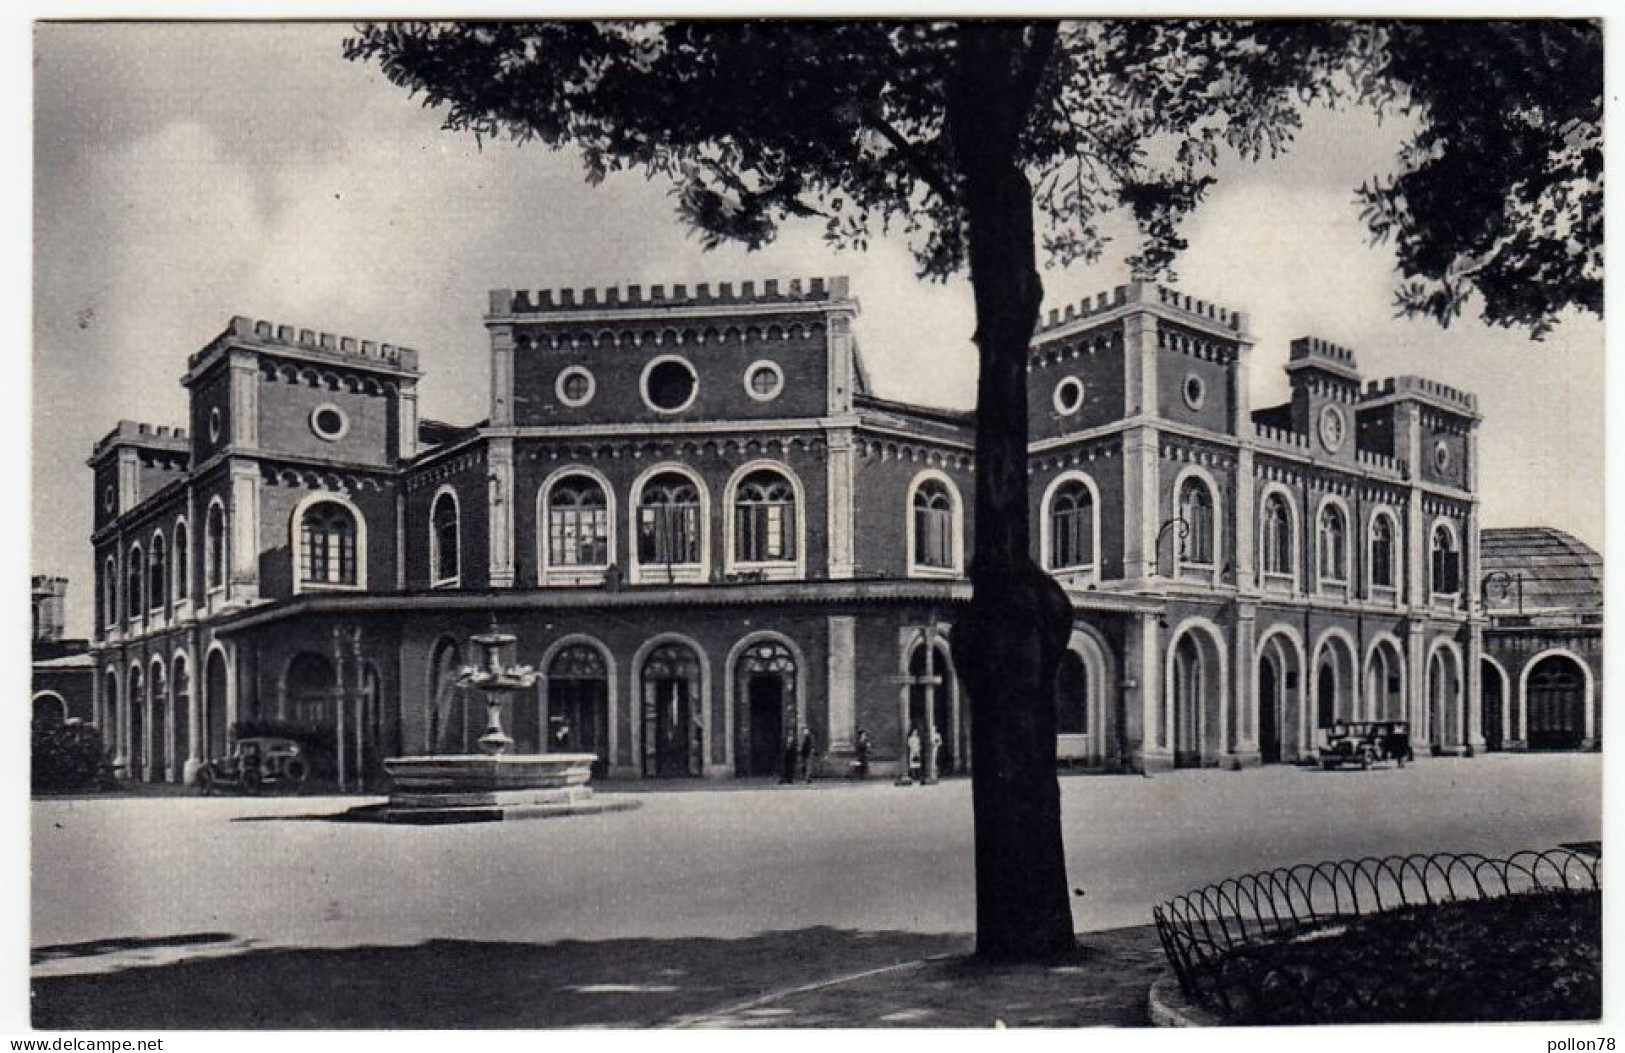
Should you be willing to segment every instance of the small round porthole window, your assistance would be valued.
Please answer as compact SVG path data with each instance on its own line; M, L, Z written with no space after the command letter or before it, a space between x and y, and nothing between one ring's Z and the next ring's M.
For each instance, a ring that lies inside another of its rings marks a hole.
M559 372L555 387L556 394L560 402L572 407L582 406L591 401L595 392L595 379L589 370L580 366L570 366Z
M1195 374L1189 374L1186 378L1183 385L1183 397L1188 407L1194 410L1201 409L1205 403L1206 393L1206 386L1203 380Z
M745 388L748 395L758 401L767 401L777 397L782 392L784 385L784 377L781 369L775 362L764 360L752 364L745 373Z
M116 509L116 490L114 486L108 485L104 490L104 510L110 513Z
M1449 445L1443 440L1438 440L1434 446L1433 457L1436 468L1442 473L1448 473L1452 463L1452 454Z
M310 428L316 436L326 441L335 441L343 437L348 432L349 422L347 416L340 408L332 404L323 404L312 411L310 419Z
M642 391L645 402L652 408L662 412L677 412L687 408L697 395L698 379L691 365L684 359L678 356L665 356L651 361L644 371L642 378Z
M222 428L222 420L220 410L217 406L210 409L208 420L208 432L210 441L215 442L219 440Z
M1053 406L1058 413L1065 415L1076 413L1082 406L1085 390L1082 380L1069 375L1057 383L1053 395Z

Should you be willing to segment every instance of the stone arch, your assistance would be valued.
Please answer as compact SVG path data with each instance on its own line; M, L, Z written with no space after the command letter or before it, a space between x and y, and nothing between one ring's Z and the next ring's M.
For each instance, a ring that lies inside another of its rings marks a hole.
M1511 681L1503 665L1494 657L1486 653L1480 653L1480 688L1482 728L1487 752L1503 751L1509 742L1522 738L1521 729L1517 724L1514 710L1515 698L1511 689Z
M690 775L703 776L709 767L726 762L716 760L717 753L712 733L712 673L707 653L697 640L685 634L666 631L646 639L634 654L631 671L633 690L632 739L634 762L645 777L650 776L651 760L658 767L667 767L658 761L660 744L651 742L644 726L652 717L651 709L661 701L653 695L658 685L648 679L646 667L656 651L669 645L677 645L690 651L698 667L690 682L690 696L686 700L691 720L695 700L691 694L698 693L699 723L699 771L688 769ZM722 756L727 756L725 744Z
M293 587L295 592L336 590L347 591L365 591L368 583L368 526L366 516L350 497L335 488L315 490L302 498L289 513L289 547L293 555ZM353 520L355 532L354 543L355 583L321 583L305 581L303 567L305 556L302 522L309 509L323 503L332 503L346 510Z
M31 720L35 726L59 726L67 721L68 711L66 700L57 692L50 690L43 690L33 694L31 701Z
M1312 653L1310 690L1306 693L1313 701L1309 714L1308 726L1317 729L1328 727L1331 723L1357 719L1360 707L1358 647L1350 632L1334 625L1326 629L1317 637Z
M1117 680L1109 646L1094 627L1075 623L1066 648L1075 659L1062 658L1065 665L1057 677L1057 757L1064 761L1078 761L1092 765L1103 764L1114 752L1114 744L1108 740L1108 733L1118 720L1116 715L1108 717L1106 701ZM1081 674L1082 684L1073 679Z
M1255 651L1255 667L1258 677L1254 698L1258 707L1257 724L1261 763L1287 763L1299 759L1312 747L1310 723L1307 719L1306 656L1303 640L1295 628L1285 624L1276 624L1263 631Z
M1281 482L1271 480L1260 485L1257 497L1258 520L1255 530L1258 549L1256 556L1256 567L1260 582L1276 577L1278 572L1266 572L1269 540L1267 525L1267 515L1271 499L1279 496L1286 510L1288 534L1288 571L1280 577L1289 578L1294 592L1302 576L1303 528L1303 516L1295 493Z
M443 752L460 752L463 744L461 721L464 701L456 684L457 674L462 665L462 648L459 642L449 634L443 634L434 640L428 651L424 683L424 750L431 755Z
M1454 750L1466 742L1466 706L1469 702L1466 690L1466 670L1460 646L1452 639L1441 637L1435 639L1428 648L1426 663L1425 704L1426 740L1436 753Z
M1568 648L1557 647L1543 650L1532 656L1520 671L1518 695L1524 742L1531 748L1547 748L1543 740L1552 732L1553 748L1578 748L1588 746L1596 741L1595 687L1591 667L1581 657ZM1531 698L1531 681L1537 667L1552 660L1566 661L1577 668L1581 684L1580 709L1579 741L1570 745L1562 744L1555 733L1558 729L1548 718L1556 715L1540 712L1544 700Z
M761 644L782 645L793 664L793 677L788 685L794 728L781 726L771 738L781 744L784 736L807 724L808 666L801 649L789 636L773 630L759 630L741 637L730 649L725 659L724 676L724 721L728 752L725 763L731 764L739 775L771 774L774 766L770 760L765 771L752 761L751 744L761 738L754 723L755 712L761 708L749 685L741 683L741 661L750 650ZM786 715L781 696L779 710L781 717ZM821 741L820 745L827 750L830 744Z
M618 686L618 670L612 651L596 637L582 633L571 633L560 637L546 648L537 667L541 674L538 680L539 725L547 734L549 749L553 745L551 731L556 702L580 708L584 701L574 698L568 700L555 698L552 682L554 661L568 649L574 647L589 648L596 653L603 664L605 675L603 706L605 723L604 734L605 747L595 774L607 774L610 768L622 766L619 748L619 715L617 711L620 697Z
M906 518L905 522L906 564L910 576L958 576L964 566L965 553L964 534L965 506L959 487L949 475L937 469L922 469L913 476L907 488L904 505ZM945 488L949 501L949 531L950 559L946 567L923 563L918 560L918 527L915 503L917 494L927 482L936 482Z
M1224 636L1216 624L1203 616L1186 617L1170 634L1164 661L1164 690L1158 730L1158 746L1171 753L1176 768L1216 764L1227 747L1233 749L1235 730L1230 716L1227 653Z
M1364 665L1365 677L1362 695L1362 718L1368 720L1410 720L1407 703L1407 672L1403 645L1393 634L1384 632L1373 635L1367 649Z
M943 737L949 763L966 769L970 758L968 705L953 660L953 649L947 624L938 623L932 627L910 626L902 631L898 656L899 698L899 746L904 747L910 726L919 727L924 747L928 748L925 723L925 692L914 682L925 673L924 658L928 645L932 653L932 674L946 690L945 695L937 695L933 685L932 723L936 723L939 715L946 718L946 726L934 729Z

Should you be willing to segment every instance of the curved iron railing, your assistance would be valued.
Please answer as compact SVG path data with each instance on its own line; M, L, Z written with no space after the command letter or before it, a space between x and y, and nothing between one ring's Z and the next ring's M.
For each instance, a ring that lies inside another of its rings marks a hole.
M1268 946L1323 930L1332 935L1337 923L1404 909L1551 892L1600 891L1601 860L1567 849L1519 852L1505 859L1448 853L1323 861L1244 875L1198 889L1153 908L1153 916L1164 951L1185 995L1227 1015L1265 1023L1271 1006L1286 1003L1315 1020L1320 1007L1335 1005L1373 1006L1389 996L1401 996L1400 981L1364 971L1358 978L1338 974L1336 970L1280 966Z

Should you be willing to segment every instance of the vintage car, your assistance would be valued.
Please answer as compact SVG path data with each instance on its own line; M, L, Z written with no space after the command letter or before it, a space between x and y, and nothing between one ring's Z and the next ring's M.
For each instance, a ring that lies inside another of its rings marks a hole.
M299 743L291 739L278 737L246 737L236 741L234 752L228 756L211 760L202 765L197 774L197 785L203 794L208 795L221 788L234 787L247 794L257 794L268 788L279 788L297 793L310 772Z
M1415 759L1410 743L1408 725L1405 721L1340 722L1332 725L1327 731L1327 743L1319 749L1319 764L1325 771L1351 764L1365 769L1378 762L1392 760L1402 767L1407 760Z

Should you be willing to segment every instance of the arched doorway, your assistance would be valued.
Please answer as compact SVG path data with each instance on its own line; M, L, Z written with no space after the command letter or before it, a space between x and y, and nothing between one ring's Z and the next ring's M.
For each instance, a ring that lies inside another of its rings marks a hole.
M118 671L108 668L103 679L104 690L99 703L98 725L101 732L104 749L110 750L116 755L119 749L118 742L120 702Z
M573 644L560 649L549 662L546 672L548 735L547 752L593 753L596 757L591 766L593 776L601 778L608 770L608 680L606 663L601 652L589 644Z
M32 722L34 726L42 728L57 727L65 723L67 716L67 706L63 698L55 692L46 691L35 695L32 701Z
M145 713L148 702L143 674L139 665L130 670L128 713L129 737L126 777L132 780L144 780L147 754L145 747Z
M1282 762L1281 730L1280 725L1282 676L1278 669L1275 656L1267 654L1258 662L1258 738L1261 764L1275 764Z
M1318 669L1316 683L1316 708L1317 728L1324 730L1336 722L1337 716L1337 681L1335 668L1328 662L1323 662Z
M1506 702L1501 670L1491 661L1484 658L1481 662L1480 683L1481 689L1482 728L1487 753L1505 750L1504 730L1506 714Z
M929 647L920 640L910 653L908 668L908 726L919 729L923 749L929 749L932 730L942 739L937 758L937 771L940 776L957 771L962 759L954 717L954 673L949 652L940 641ZM930 724L926 721L929 706ZM909 731L904 728L904 739Z
M227 748L228 675L224 654L218 650L212 650L206 659L203 704L204 749L202 759L207 760L224 756Z
M782 753L788 736L797 732L796 665L792 652L781 641L765 639L753 643L737 659L735 669L736 729L735 772L741 776L773 775L782 763Z
M1435 755L1462 743L1461 704L1464 700L1455 652L1444 646L1436 647L1429 659L1427 693L1428 715L1428 741Z
M1090 682L1089 671L1082 655L1069 647L1062 655L1056 677L1055 694L1058 752L1068 754L1067 759L1087 759L1079 749L1074 755L1065 748L1074 740L1084 742L1092 729L1090 719Z
M1364 701L1366 720L1406 720L1403 684L1403 661L1395 643L1383 638L1373 646L1368 660Z
M185 655L177 654L173 659L171 688L174 699L172 710L174 729L173 740L176 746L171 757L170 768L170 780L180 782L184 777L186 759L193 755L192 731L189 717L190 713L192 687L189 666Z
M641 725L644 775L654 777L697 777L703 773L703 736L701 722L701 661L692 648L679 641L657 646L645 659L640 671L642 687Z
M1314 725L1322 733L1336 722L1356 720L1356 692L1359 666L1351 640L1340 631L1330 631L1321 637L1315 653L1313 687Z
M1217 698L1219 692L1217 655L1207 653L1214 649L1193 631L1181 635L1173 651L1169 713L1171 725L1170 732L1175 767L1197 767L1203 763L1206 755L1205 743L1217 729Z
M168 709L169 703L165 667L156 661L151 668L150 681L150 760L146 775L149 781L166 781L170 754Z
M1576 661L1565 655L1553 654L1541 659L1530 670L1526 678L1527 744L1530 750L1571 750L1580 748L1585 737L1585 678Z

